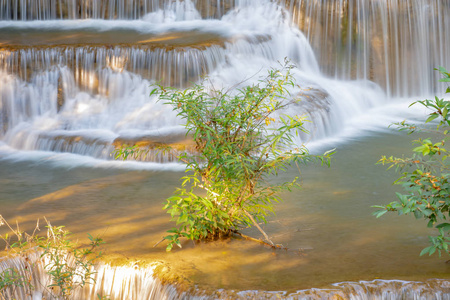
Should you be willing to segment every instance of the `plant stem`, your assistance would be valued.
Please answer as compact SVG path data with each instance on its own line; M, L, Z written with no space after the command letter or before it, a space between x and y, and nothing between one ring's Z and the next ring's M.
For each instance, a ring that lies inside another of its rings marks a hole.
M267 241L273 246L275 246L274 243L273 243L265 232L259 225L253 217L248 211L244 210L243 210L244 212L250 219L253 223L264 236L266 240Z

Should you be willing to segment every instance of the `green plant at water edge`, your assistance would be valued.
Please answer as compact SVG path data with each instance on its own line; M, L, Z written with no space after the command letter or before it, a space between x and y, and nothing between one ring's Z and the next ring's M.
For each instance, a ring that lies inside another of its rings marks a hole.
M70 299L73 292L76 288L80 288L87 284L91 284L95 282L93 276L95 272L93 268L95 260L101 257L102 253L94 251L104 242L99 238L94 238L88 234L89 244L86 248L81 248L74 242L70 240L71 233L65 230L63 226L52 226L47 220L47 236L43 237L36 234L39 229L39 222L31 236L19 229L13 229L1 215L0 218L0 225L7 225L12 232L12 235L6 234L0 237L6 244L6 249L8 257L21 257L25 267L19 271L15 268L9 268L0 273L0 295L5 299L7 299L6 295L14 295L14 290L18 287L26 287L28 291L37 288L31 282L37 282L39 288L44 287L47 293L54 297L60 297L63 299ZM42 266L44 271L49 276L50 282L39 282L41 278L34 278L38 266ZM37 251L40 254L37 260L31 258L31 255Z
M305 117L301 115L288 115L287 110L290 105L299 101L291 96L287 88L295 86L288 66L280 70L271 70L266 77L257 84L245 87L236 91L207 90L204 85L197 85L185 90L179 90L160 87L153 90L151 94L159 94L161 101L172 106L184 121L187 132L193 139L196 149L196 154L183 154L178 158L187 165L186 174L182 179L181 187L168 199L164 208L176 221L177 227L169 230L169 234L163 238L169 242L166 250L170 251L174 245L181 247L180 238L184 237L193 240L214 239L247 227L256 226L273 247L273 243L258 224L266 221L266 216L273 212L273 204L280 201L278 193L298 186L296 179L276 185L271 177L288 168L293 163L315 160L328 165L332 152L328 152L323 155L310 155L304 146L297 146L294 141L295 136L302 132L307 133L304 127Z
M101 257L102 253L94 253L94 251L103 241L99 238L94 238L88 233L88 237L90 241L88 248L84 248L78 249L76 244L69 239L71 234L69 231L64 230L64 226L53 227L49 226L48 229L49 235L45 238L37 238L36 243L42 252L41 256L46 262L44 267L47 274L51 277L52 283L46 287L52 288L57 287L61 295L65 298L71 295L72 291L78 287L82 287L87 284L95 281L93 277L95 273L92 268L95 260Z
M413 150L413 155L409 158L388 157L384 156L379 160L380 164L390 164L389 168L394 167L401 173L401 177L395 182L401 185L406 193L397 193L397 200L385 206L373 206L382 209L373 213L377 218L389 211L396 211L399 215L413 213L418 220L424 218L428 220L428 227L434 227L439 231L438 235L429 237L430 245L421 251L420 255L445 252L449 253L450 238L448 235L450 231L450 223L448 223L450 202L450 155L446 147L449 138L450 128L450 101L435 97L434 100L415 101L412 105L419 104L424 106L432 111L429 115L423 126L408 124L404 121L396 124L400 130L409 132L424 131L432 132L437 142L430 138L413 140L417 146ZM438 70L442 75L441 82L450 82L450 73L441 66ZM450 86L445 92L450 94ZM427 127L434 120L432 127ZM434 126L436 118L438 123Z

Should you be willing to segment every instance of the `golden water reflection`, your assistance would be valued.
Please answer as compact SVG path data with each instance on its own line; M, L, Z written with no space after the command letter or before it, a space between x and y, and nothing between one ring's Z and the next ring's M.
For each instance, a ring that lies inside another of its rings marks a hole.
M32 28L24 29L16 29L4 29L0 31L0 45L15 48L19 47L40 46L44 47L55 46L84 45L120 45L137 44L152 47L183 47L204 48L213 45L223 45L227 39L216 34L206 32L194 31L190 31L159 33L143 33L133 30L124 29L120 30L114 30L98 31L86 29L82 30L67 30L49 29L45 30Z
M404 152L410 145L407 138L388 135L351 143L340 149L331 169L309 166L303 169L303 190L283 195L284 202L277 206L277 216L271 218L264 228L275 242L293 249L302 249L301 254L295 251L272 250L253 242L236 239L196 244L187 241L183 243L183 249L166 253L164 243L155 248L153 246L173 224L167 214L162 211L163 202L174 190L183 174L175 172L130 172L83 168L67 170L32 164L0 161L0 213L12 223L17 220L23 228L32 229L36 219L45 216L55 225L65 225L80 240L86 239L86 233L102 236L107 243L104 247L109 263L118 264L138 261L140 265L155 261L165 261L171 269L187 282L203 288L215 290L219 288L241 290L253 289L294 291L314 287L325 287L334 282L385 279L424 280L430 278L449 278L450 265L445 263L446 258L417 256L426 245L428 230L423 223L412 218L388 215L380 219L373 218L371 205L386 203L394 198L395 187L391 185L396 175L374 164L381 154L394 154ZM295 169L272 180L284 181L298 174ZM258 230L248 229L243 233L259 238ZM393 140L402 146L394 146Z

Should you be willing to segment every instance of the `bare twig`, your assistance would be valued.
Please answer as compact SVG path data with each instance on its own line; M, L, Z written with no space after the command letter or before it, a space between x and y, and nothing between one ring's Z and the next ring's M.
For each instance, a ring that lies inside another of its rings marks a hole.
M250 219L253 223L264 236L267 242L268 241L273 247L275 246L274 243L273 243L265 232L259 225L253 217L248 211L244 210L243 210L245 213Z
M233 233L245 239L250 241L259 243L269 247L275 250L283 250L289 252L293 252L300 255L304 255L304 253L302 251L305 249L291 249L286 247L282 245L276 244L278 245L272 245L260 239L257 239L243 234L236 230L232 230Z
M276 248L275 246L268 243L260 239L257 239L246 235L239 232L240 231L235 230L231 232L235 233L234 234L238 235L243 238L250 241L256 242L262 244L263 244L272 248Z
M164 238L163 238L153 246L153 248L157 247L160 243L164 241Z
M34 237L36 233L36 231L40 231L39 224L39 219L37 219L36 227L35 228L31 236L32 237Z

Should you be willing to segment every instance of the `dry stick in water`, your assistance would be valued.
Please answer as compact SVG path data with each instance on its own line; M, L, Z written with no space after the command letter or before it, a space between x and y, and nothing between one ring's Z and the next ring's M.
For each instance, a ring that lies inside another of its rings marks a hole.
M267 242L268 241L271 245L273 247L275 247L274 243L272 242L268 236L264 231L258 224L251 214L249 213L245 210L243 210L248 217L250 218L253 223L264 236Z
M164 238L163 238L152 247L154 248L160 244L160 243L164 241Z

